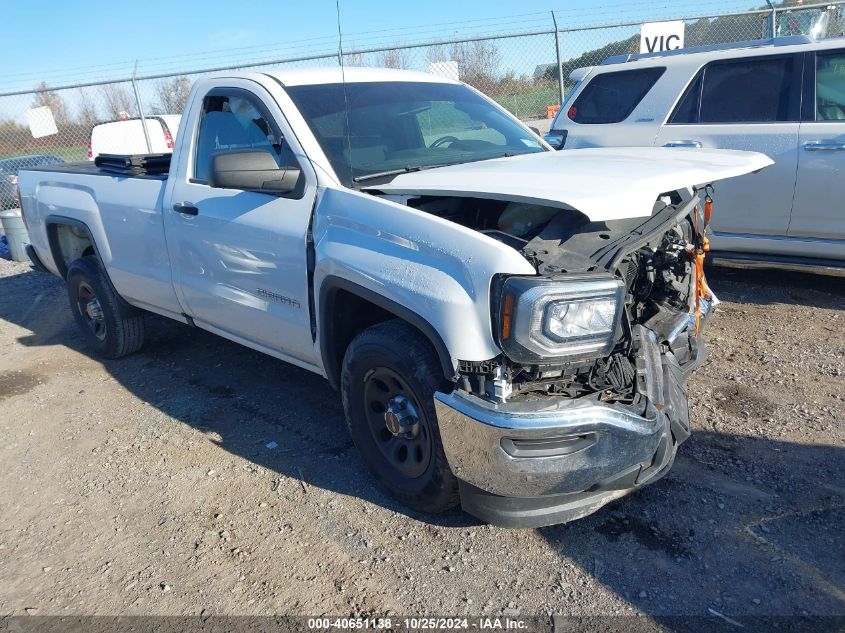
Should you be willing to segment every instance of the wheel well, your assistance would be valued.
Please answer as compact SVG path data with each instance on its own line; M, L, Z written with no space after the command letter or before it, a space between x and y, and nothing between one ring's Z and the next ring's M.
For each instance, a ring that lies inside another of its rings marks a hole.
M399 318L418 330L430 341L443 367L444 375L449 381L454 380L454 368L449 354L441 338L428 322L405 308L372 292L342 280L337 280L334 285L327 282L321 293L320 318L320 344L324 367L329 382L335 389L339 388L344 355L349 345L356 335L371 326L390 319Z
M59 271L64 278L70 263L82 257L96 254L95 245L87 229L83 225L55 222L47 225L48 235L52 256Z
M330 382L336 389L340 383L339 379L345 352L349 345L356 335L373 325L394 318L394 315L383 308L370 302L363 298L343 289L339 289L329 295L332 303L329 322L324 322L320 337L328 337L323 343L325 368Z

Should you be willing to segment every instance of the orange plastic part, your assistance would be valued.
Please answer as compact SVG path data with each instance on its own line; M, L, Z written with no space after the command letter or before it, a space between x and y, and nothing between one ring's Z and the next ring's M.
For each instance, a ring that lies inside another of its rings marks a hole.
M699 335L701 319L701 310L700 305L701 299L709 299L712 294L706 282L704 268L706 253L710 251L709 239L706 233L712 215L713 201L709 194L705 195L703 226L700 232L698 226L699 212L697 206L694 212L694 224L698 245L695 249L694 255L695 277L695 335Z
M501 339L506 340L510 338L514 303L514 296L511 294L506 294L504 298L503 303L501 329Z

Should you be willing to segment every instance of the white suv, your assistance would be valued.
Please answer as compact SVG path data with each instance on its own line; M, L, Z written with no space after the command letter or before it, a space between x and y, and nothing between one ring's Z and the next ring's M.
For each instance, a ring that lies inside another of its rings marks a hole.
M747 264L845 268L845 37L815 42L801 36L652 54L618 56L606 60L599 66L576 70L572 76L577 82L551 126L547 140L558 149L615 146L660 146L752 150L768 154L777 163L761 173L719 183L712 225L714 259L725 263L740 260Z

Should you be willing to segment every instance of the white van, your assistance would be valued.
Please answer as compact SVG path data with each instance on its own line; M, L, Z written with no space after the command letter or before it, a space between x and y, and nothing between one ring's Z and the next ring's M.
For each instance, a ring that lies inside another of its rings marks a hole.
M619 56L605 60L601 65L572 72L577 82L554 120L546 140L558 149L622 146L651 146L730 149L763 152L776 162L758 176L745 176L718 184L711 228L714 261L795 268L832 269L845 267L845 38L812 41L803 36L648 54Z
M94 126L88 146L87 158L93 161L100 153L111 154L129 154L172 153L175 138L182 115L174 114L164 114L145 117L150 144L148 149L141 118L133 118L103 123Z

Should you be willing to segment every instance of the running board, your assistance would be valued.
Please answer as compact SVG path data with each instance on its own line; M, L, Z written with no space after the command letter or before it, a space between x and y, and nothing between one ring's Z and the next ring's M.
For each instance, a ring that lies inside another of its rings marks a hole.
M710 252L707 257L707 262L712 265L722 267L738 269L776 269L788 271L805 272L840 277L845 277L845 262L834 260L767 255L762 254L756 255L743 253L723 252Z

